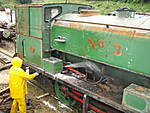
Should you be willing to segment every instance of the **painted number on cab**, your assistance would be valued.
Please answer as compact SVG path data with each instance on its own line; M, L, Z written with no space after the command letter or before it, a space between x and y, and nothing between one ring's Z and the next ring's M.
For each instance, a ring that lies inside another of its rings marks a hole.
M105 48L105 42L106 41L102 40L93 39L89 37L88 39L89 45L88 47L93 47L91 48L96 49L96 47L101 48ZM122 50L123 46L122 45L118 43L115 43L112 45L115 50L113 52L114 55L117 56L121 56L122 54ZM102 51L98 50L97 51L101 52L105 52L101 50Z

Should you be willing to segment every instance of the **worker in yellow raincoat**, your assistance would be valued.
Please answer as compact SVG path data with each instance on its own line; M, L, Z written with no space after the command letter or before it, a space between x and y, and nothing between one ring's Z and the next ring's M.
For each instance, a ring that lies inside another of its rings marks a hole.
M23 62L19 57L14 57L12 60L12 67L10 69L9 76L9 80L10 94L11 96L14 100L12 104L11 111L10 113L17 113L18 107L20 111L20 113L26 113L26 105L25 96L27 93L27 80L31 80L32 79L38 75L40 75L37 72L33 74L30 75L24 71L21 67Z

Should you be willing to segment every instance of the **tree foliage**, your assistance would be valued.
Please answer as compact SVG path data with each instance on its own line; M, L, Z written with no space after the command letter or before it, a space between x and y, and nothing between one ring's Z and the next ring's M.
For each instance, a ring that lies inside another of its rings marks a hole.
M15 5L22 3L21 4L27 3L31 3L33 1L31 0L0 0L0 7L3 8L10 8L14 9Z
M22 4L27 3L32 3L32 0L15 0L18 2Z
M89 1L113 1L117 2L120 1L118 2L131 3L142 3L149 2L150 0L86 0Z

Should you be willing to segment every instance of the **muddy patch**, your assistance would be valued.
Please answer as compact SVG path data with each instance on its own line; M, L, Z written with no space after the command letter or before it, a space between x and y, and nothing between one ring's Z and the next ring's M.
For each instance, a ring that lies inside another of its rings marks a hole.
M78 113L78 112L70 108L62 103L54 96L53 97L50 93L50 96L47 96L38 100L40 104L40 107L36 109L30 110L29 113L31 113L31 111L34 113ZM47 92L44 92L43 90L32 84L28 83L28 98L32 99L31 100L35 98L33 97L38 97L38 96L43 94Z

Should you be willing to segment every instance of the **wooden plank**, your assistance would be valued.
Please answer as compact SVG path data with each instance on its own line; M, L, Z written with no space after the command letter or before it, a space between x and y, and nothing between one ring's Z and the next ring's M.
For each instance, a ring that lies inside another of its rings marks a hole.
M36 99L40 99L45 97L49 95L49 93L46 93L42 95L36 97Z
M0 67L0 71L11 67L13 65L10 63L8 64L6 64Z
M0 52L10 57L12 57L16 54L15 53L9 52L6 50L2 48L0 48Z
M9 87L6 88L0 91L0 95L3 94L3 93L8 91L9 89Z

